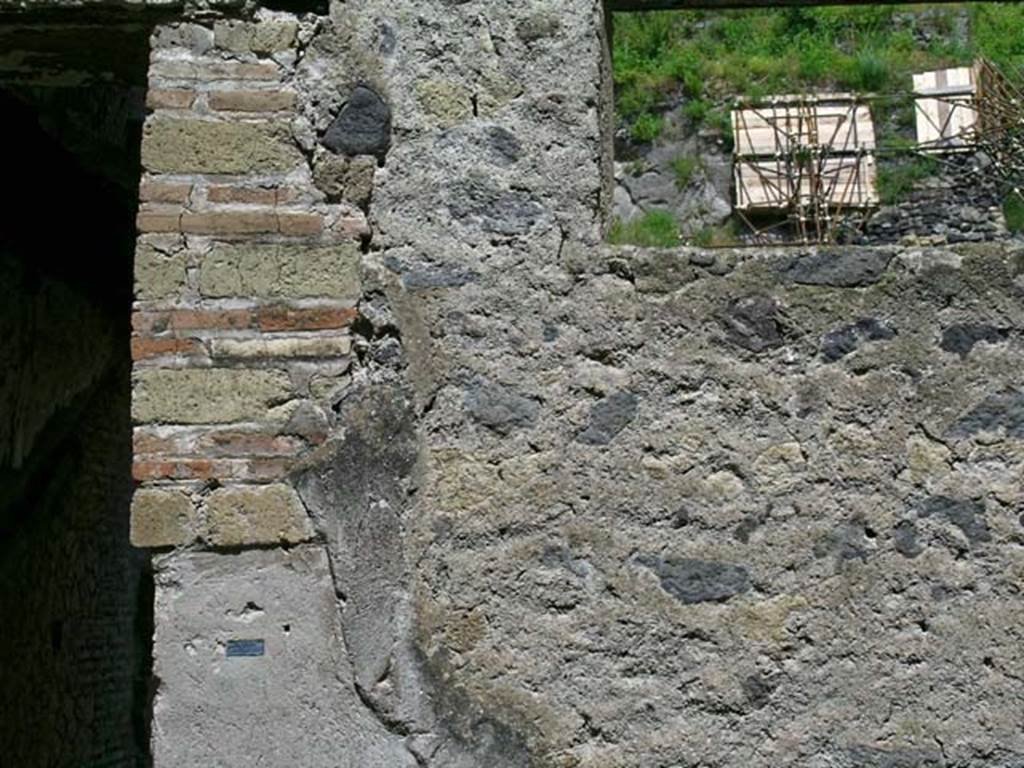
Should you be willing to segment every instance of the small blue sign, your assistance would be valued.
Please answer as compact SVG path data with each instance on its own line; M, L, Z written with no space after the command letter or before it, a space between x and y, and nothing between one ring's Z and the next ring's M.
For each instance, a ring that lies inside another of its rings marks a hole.
M235 657L254 657L263 656L265 652L265 643L263 639L240 639L236 640L227 640L226 655L228 658Z

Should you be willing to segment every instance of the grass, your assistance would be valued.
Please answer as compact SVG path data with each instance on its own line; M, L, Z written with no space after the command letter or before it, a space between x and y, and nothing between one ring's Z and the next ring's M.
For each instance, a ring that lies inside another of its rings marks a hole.
M644 143L653 141L660 135L663 127L663 119L659 116L645 112L637 116L632 125L631 131L632 137L635 141Z
M1005 199L1003 205L1003 211L1006 222L1007 229L1012 232L1024 232L1024 198L1020 192L1013 191Z
M737 244L739 240L739 227L735 221L730 220L720 226L705 227L694 234L690 239L690 244L701 248L714 247L723 247Z
M633 245L649 247L672 247L680 245L680 236L678 223L671 213L664 211L650 211L640 218L629 222L615 221L609 234L609 242L618 245Z
M679 155L672 162L672 166L675 177L675 182L677 189L682 190L689 186L699 172L703 171L703 164L699 157L688 155Z
M971 8L971 29L974 46L978 51L998 65L1006 66L1017 69L1024 66L1024 35L1020 34L1024 27L1024 5L1017 3L984 3Z
M869 92L909 89L911 72L968 64L980 53L999 65L1024 66L1024 4L977 3L945 6L839 6L810 8L794 7L745 11L670 11L615 14L613 57L617 110L632 125L642 123L641 135L656 137L661 126L655 122L662 105L671 98L685 97L685 113L692 121L722 128L733 98L756 99L768 94L828 88ZM954 34L959 14L966 15L971 33L966 41ZM916 33L924 24L931 33L925 44Z
M939 165L936 160L930 157L918 155L911 155L904 158L894 159L884 164L879 164L877 179L877 190L882 203L889 205L896 204L904 200L918 182L935 175Z
M847 65L846 73L842 73L847 85L857 92L878 92L886 87L894 73L892 64L884 54L876 50L868 50L859 51Z

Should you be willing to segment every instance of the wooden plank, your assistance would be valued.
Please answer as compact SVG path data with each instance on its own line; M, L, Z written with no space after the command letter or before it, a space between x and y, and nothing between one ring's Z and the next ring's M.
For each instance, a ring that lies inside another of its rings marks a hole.
M801 146L813 144L827 146L834 151L853 152L864 149L875 149L876 143L873 123L868 106L820 98L818 103L799 105L772 101L761 107L733 110L732 117L735 154L740 156L785 154Z
M734 174L736 193L736 209L748 211L768 211L781 210L787 207L793 195L792 183L782 163L778 160L764 159L738 162L734 166Z
M952 86L928 88L919 89L915 87L914 91L916 95L925 96L931 96L939 98L946 97L951 97L967 95L973 95L975 90L973 85L962 86Z
M786 164L779 159L740 160L734 164L734 176L736 192L736 209L743 211L780 212L798 204L814 205L816 195L811 173L788 175ZM872 154L827 158L818 167L818 189L822 199L832 207L857 209L878 205L876 159Z
M875 158L872 154L859 157L844 157L828 158L821 165L819 177L819 186L822 191L822 196L830 205L845 208L863 208L877 204L879 200L876 187L877 173ZM815 196L809 175L803 175L800 180L800 200L807 205L813 204Z
M959 67L913 74L914 91L918 96L915 100L915 118L918 147L927 151L961 150L971 145L973 141L972 137L977 121L977 114L974 103L974 96L976 88L973 68Z

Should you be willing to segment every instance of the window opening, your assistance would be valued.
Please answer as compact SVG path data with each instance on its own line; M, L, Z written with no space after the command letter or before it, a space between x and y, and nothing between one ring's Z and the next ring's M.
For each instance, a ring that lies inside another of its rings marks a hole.
M921 6L883 5L712 10L632 11L612 14L612 38L616 107L614 212L610 241L653 246L724 246L782 244L922 242L928 244L1010 238L1024 230L1024 24L1024 7L1009 2Z

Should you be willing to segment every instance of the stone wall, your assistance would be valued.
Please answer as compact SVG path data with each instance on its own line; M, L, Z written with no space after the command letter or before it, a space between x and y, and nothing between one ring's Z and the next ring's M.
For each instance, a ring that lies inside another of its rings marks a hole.
M981 152L943 157L932 176L916 183L911 191L898 203L881 207L867 221L860 240L864 242L881 243L903 242L908 244L939 245L947 243L997 241L1020 236L1008 231L1003 209L1004 193L989 167L991 161Z
M439 399L448 438L429 448L436 481L431 504L440 520L422 575L431 647L486 697L537 692L522 699L523 719L539 724L533 748L556 765L1010 766L1023 760L1018 718L1009 702L1020 696L1017 594L1021 521L1020 382L1022 255L1020 247L976 247L805 251L582 251L564 263L572 285L545 308L520 352L503 360L500 398L535 404L532 418L512 423L473 411L471 393L452 386Z
M1024 254L1012 244L759 251L637 251L600 245L611 196L610 106L603 10L596 0L530 4L367 0L315 16L262 11L250 20L198 19L157 26L152 41L133 322L134 543L156 550L154 760L156 766L251 763L314 766L815 766L1009 766L1024 763L1018 707L1022 399L1016 369L1021 346Z

